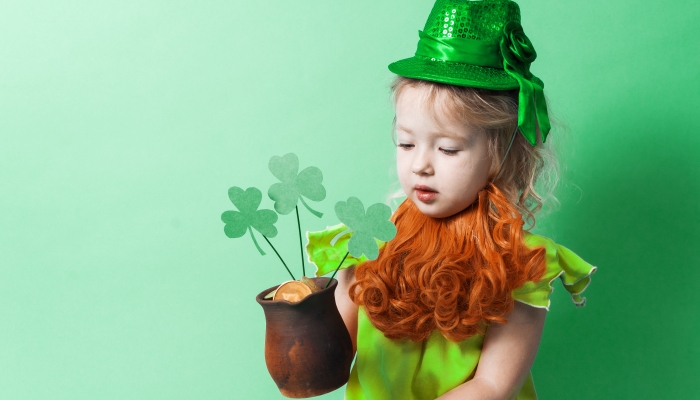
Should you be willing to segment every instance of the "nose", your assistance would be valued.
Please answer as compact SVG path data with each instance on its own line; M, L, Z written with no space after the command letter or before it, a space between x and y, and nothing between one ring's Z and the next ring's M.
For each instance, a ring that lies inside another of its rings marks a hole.
M432 175L434 172L432 165L432 161L430 156L427 151L414 151L415 156L412 165L412 171L414 174L423 176L426 175Z

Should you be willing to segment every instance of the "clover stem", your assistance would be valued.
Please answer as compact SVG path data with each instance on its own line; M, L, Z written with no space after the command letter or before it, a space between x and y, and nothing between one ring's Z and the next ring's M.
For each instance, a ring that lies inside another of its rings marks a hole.
M256 240L251 227L249 225L248 229L250 233L250 235L256 247L260 253L262 255L266 255L266 254L261 248Z
M343 263L349 254L349 252L346 252L345 256L343 258L336 269L331 276L324 289L327 288L330 283L333 279L337 272L340 268Z
M298 209L298 206L295 206L297 220L298 226L299 240L301 253L302 271L302 276L306 276L305 274L304 253L302 238L300 225L300 221Z
M299 196L299 198L304 206L305 206L307 210L317 217L320 218L323 216L323 213L316 211L310 208L306 202L304 201L302 196Z
M279 254L276 249L265 235L263 235L264 238L273 250L277 255L280 260L283 264L286 269L294 281L296 279L293 275L289 269L287 265Z

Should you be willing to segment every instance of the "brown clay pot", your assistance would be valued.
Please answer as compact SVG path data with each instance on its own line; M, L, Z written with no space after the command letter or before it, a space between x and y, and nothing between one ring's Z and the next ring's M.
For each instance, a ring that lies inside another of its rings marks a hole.
M270 288L257 295L256 300L263 308L266 320L265 359L269 373L284 396L292 398L304 398L316 396L330 392L347 383L354 354L351 339L346 327L337 309L334 293L338 283L334 278L327 288L311 294L297 303L292 303L282 300L265 300L264 296L277 287ZM330 278L311 278L322 289Z

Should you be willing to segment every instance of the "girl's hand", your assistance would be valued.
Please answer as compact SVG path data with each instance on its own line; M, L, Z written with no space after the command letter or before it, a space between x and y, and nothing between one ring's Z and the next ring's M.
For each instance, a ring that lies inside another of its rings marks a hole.
M355 270L354 267L341 270L337 273L336 279L339 281L335 291L335 298L338 310L347 328L352 340L353 348L353 352L355 352L357 348L357 335L358 313L358 307L349 297L348 292L349 286L355 282Z
M505 324L493 324L489 326L484 341L482 352L474 378L457 387L439 398L439 400L466 399L514 399L523 385L534 361L538 348L546 316L546 310L529 306L516 301L514 308L506 317L509 321Z

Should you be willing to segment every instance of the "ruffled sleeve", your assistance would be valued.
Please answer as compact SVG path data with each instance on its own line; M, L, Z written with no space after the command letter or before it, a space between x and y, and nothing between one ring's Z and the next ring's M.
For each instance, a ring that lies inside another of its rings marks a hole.
M556 278L560 278L565 289L569 292L574 303L578 308L585 305L586 299L581 295L590 283L591 279L590 275L594 273L597 268L587 263L577 255L565 247L555 243L550 239L525 232L524 241L527 246L531 248L543 247L546 251L546 269L542 279L536 282L530 281L512 292L513 299L535 307L549 309L550 301L549 296L553 290L552 283Z
M316 276L322 276L332 272L336 269L343 258L347 253L347 256L340 269L356 266L368 260L364 255L358 258L348 254L348 243L352 235L351 232L344 234L348 229L346 225L342 224L327 227L326 230L315 232L307 232L308 243L306 247L309 262L313 263L317 267ZM375 239L380 249L384 247L386 243ZM334 238L335 240L334 244L330 245Z

